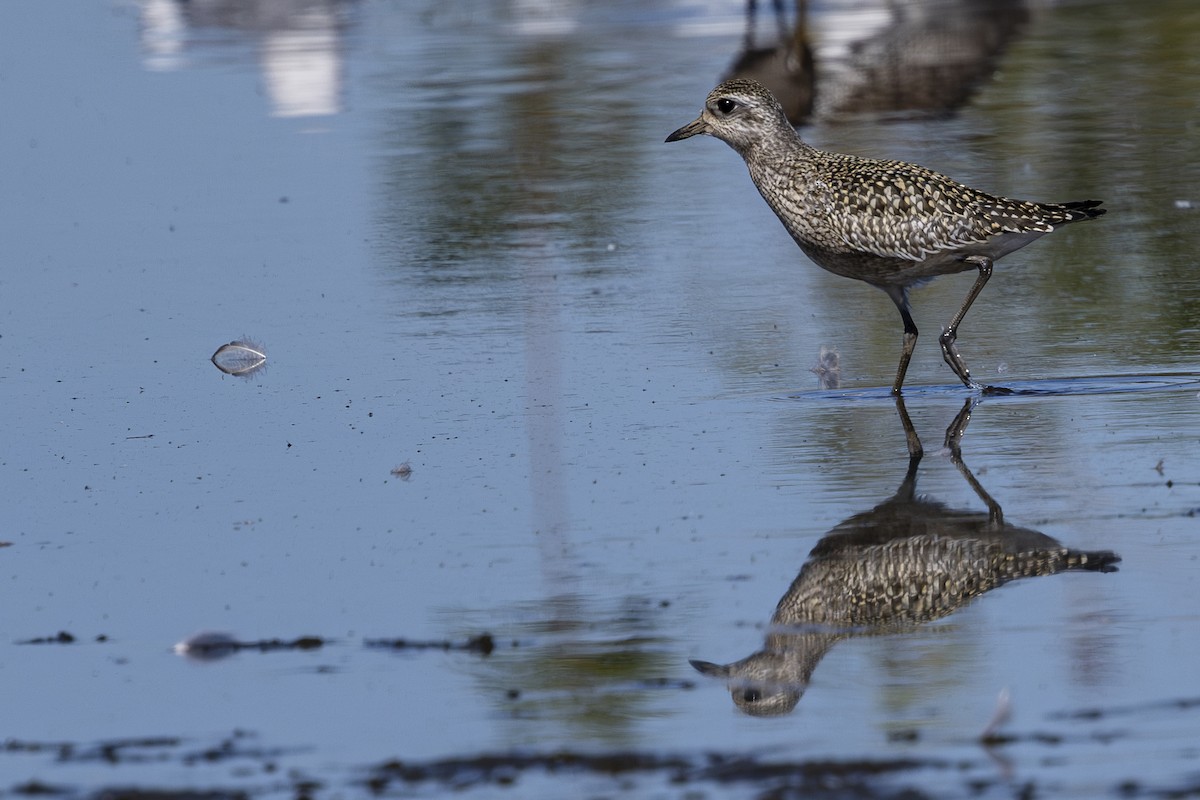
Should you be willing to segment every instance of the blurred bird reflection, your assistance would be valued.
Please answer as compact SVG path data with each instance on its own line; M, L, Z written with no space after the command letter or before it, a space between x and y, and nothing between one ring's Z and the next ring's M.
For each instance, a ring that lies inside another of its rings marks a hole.
M772 0L775 34L760 37L759 1L747 0L746 29L742 50L723 78L751 78L763 84L780 100L790 121L797 126L816 119L837 119L860 115L937 116L948 114L964 104L978 84L990 78L1008 43L1019 34L1029 17L1023 0L910 0L906 2L863 2L825 10L818 18L809 19L807 0L795 0L791 20L782 0Z
M969 400L946 431L946 445L954 464L986 506L987 512L952 509L916 492L916 477L923 450L901 399L896 401L909 445L908 469L894 497L837 525L816 544L799 573L777 605L763 648L747 657L725 665L694 660L690 663L701 673L726 680L737 708L760 717L787 714L795 708L823 656L839 641L853 636L898 633L949 615L982 594L1015 579L1075 571L1113 572L1121 558L1111 551L1076 551L1040 532L1006 523L999 504L986 492L962 460L959 445L974 403Z
M302 117L337 114L341 109L342 62L341 39L346 27L351 0L140 0L141 38L144 62L148 69L166 71L185 67L188 50L200 44L231 43L212 33L221 32L257 40L259 63L274 117Z

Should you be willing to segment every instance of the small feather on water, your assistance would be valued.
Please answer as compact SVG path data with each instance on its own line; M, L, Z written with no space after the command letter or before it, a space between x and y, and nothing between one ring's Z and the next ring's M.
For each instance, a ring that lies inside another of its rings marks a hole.
M1011 719L1012 711L1012 701L1009 687L1003 687L997 698L995 710L980 735L980 739L985 742L997 735L1000 728Z
M218 369L227 374L239 377L250 377L265 366L267 359L264 346L249 339L240 339L221 346L211 357L212 362Z

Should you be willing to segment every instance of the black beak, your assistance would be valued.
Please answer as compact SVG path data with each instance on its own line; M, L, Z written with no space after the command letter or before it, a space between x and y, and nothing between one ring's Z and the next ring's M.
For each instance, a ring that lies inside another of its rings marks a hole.
M695 120L680 128L673 132L666 138L665 142L672 142L677 141L701 134L707 134L709 130L707 123L700 117Z

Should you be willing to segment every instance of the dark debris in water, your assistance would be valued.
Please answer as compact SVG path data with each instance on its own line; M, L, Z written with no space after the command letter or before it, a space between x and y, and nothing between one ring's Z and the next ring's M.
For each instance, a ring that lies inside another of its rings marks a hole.
M243 641L228 633L207 631L196 634L174 645L174 652L196 661L216 661L247 650L260 652L316 650L332 644L334 640L315 636L304 636L294 639L267 639ZM470 652L488 656L496 649L496 642L491 634L485 632L458 642L447 640L415 640L402 638L386 639L365 639L362 646L375 649L418 651L432 650ZM510 646L517 647L520 643L513 641Z
M970 761L914 758L772 761L749 755L706 754L699 756L676 755L631 751L590 754L566 750L548 753L506 753L423 761L388 760L372 768L361 784L377 796L405 796L420 787L431 791L436 785L460 791L489 786L511 787L526 773L536 772L559 777L583 774L621 778L623 787L640 775L663 778L681 789L680 797L704 797L703 786L747 785L754 788L756 800L782 800L786 798L857 798L861 800L921 800L925 798L974 796L998 789L1011 790L1013 785L1003 777L991 778L966 777L980 765ZM962 792L929 792L905 783L905 776L933 771L964 776ZM1128 797L1193 796L1200 792L1200 784L1165 791L1126 781L1112 789ZM1046 789L1031 781L1018 789L1017 797L1041 797ZM1045 741L1035 735L1026 741Z
M299 750L266 749L250 746L253 734L236 730L214 745L197 748L181 737L165 736L106 740L89 743L59 742L40 742L11 739L0 742L0 753L50 754L57 764L100 762L116 767L152 763L175 763L187 766L218 763L236 760L255 762L263 774L272 775L278 771L277 759ZM206 789L140 786L131 782L98 789L81 790L75 787L48 783L35 778L10 786L7 793L15 796L77 798L81 800L249 800L255 793L240 787ZM294 797L302 797L305 782L293 778ZM0 796L6 792L0 787Z
M1200 697L1191 697L1108 708L1093 708L1059 712L1048 714L1048 719L1093 721L1120 716L1125 716L1164 711L1189 711L1200 708Z
M182 789L178 790L145 788L112 788L90 796L94 800L250 800L251 795L247 792L236 790L200 790Z
M38 637L26 640L15 642L19 645L64 644L72 644L77 641L77 637L69 632L63 630L52 636ZM103 643L109 641L107 635L102 634L95 636L94 641L99 643Z
M66 788L49 784L36 780L31 780L25 783L19 784L12 787L11 793L16 795L31 796L63 796L68 794L70 790Z
M8 753L51 754L58 763L102 763L121 765L168 762L177 762L184 765L225 762L235 759L269 761L291 752L280 748L266 749L248 746L254 735L240 730L236 730L215 744L197 749L181 736L158 736L112 739L89 743L59 742L43 742L14 739L8 739L0 743L0 751Z
M986 747L1002 747L1022 743L1034 743L1053 746L1061 745L1066 741L1065 737L1059 734L1040 732L1036 732L1028 734L1020 735L1016 734L994 733L979 737L979 743Z
M59 631L57 635L46 637L41 637L19 641L16 643L22 645L41 644L70 644L76 641L75 637L67 631Z
M66 798L85 797L89 800L250 800L251 794L240 790L205 790L125 787L112 787L84 795L79 794L69 787L52 785L36 780L31 780L25 783L15 785L10 790L13 795L28 797L61 797Z
M253 733L238 729L210 744L202 744L174 735L106 740L88 743L0 740L0 760L8 754L44 754L56 764L90 762L125 767L143 764L176 764L187 767L236 763L235 771L206 788L139 785L120 774L111 787L77 787L30 778L0 788L0 796L68 798L72 800L244 800L283 792L294 798L435 795L496 787L507 791L527 775L538 775L560 780L564 796L574 796L572 781L580 777L613 779L628 794L640 779L673 787L680 799L722 795L730 787L749 788L757 800L794 798L878 800L910 800L987 795L995 791L1011 792L1015 787L1000 774L993 778L988 759L886 758L770 760L752 754L674 753L639 751L582 752L567 749L545 752L499 752L418 761L395 758L362 768L351 778L340 767L325 780L289 768L283 759L304 750L258 747ZM1189 797L1200 794L1200 783L1166 787L1128 778L1102 794L1136 798ZM933 791L925 788L931 773L962 780L959 785ZM1018 788L1017 797L1048 797L1049 788L1030 781ZM1050 744L1044 737L1026 736L1021 742Z
M695 681L687 679L676 679L663 677L638 680L636 686L642 689L660 689L683 690L689 691L695 689L696 685Z
M478 653L485 656L491 654L495 649L495 640L488 632L471 637L465 641L456 643L448 640L426 641L415 641L402 638L390 639L368 639L363 643L367 647L372 648L398 650L438 650L449 651L454 650Z
M207 632L193 636L175 646L175 652L196 660L214 660L226 657L240 651L253 650L260 652L299 650L316 650L326 645L330 641L318 636L302 636L291 640L277 638L249 641L241 641L228 634Z
M629 751L592 754L564 750L550 753L485 754L471 757L418 762L390 760L374 767L363 783L373 794L387 794L394 785L409 788L416 784L443 784L459 790L486 785L511 785L524 773L536 771L554 775L583 773L608 776L665 775L670 782L678 785L751 783L766 789L761 798L804 797L921 798L928 796L911 787L900 789L872 785L874 781L913 770L951 767L942 761L906 759L850 760L846 761L824 760L784 762L764 761L752 756L728 756L713 754L697 757Z

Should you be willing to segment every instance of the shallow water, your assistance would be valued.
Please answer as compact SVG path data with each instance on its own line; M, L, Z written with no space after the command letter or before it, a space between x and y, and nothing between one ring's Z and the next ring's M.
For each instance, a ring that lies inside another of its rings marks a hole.
M1106 199L1107 217L1065 229L1003 260L960 331L959 346L976 376L1019 393L980 401L961 440L962 463L1011 524L1040 531L1071 548L1119 553L1119 572L1050 575L1010 583L931 624L841 640L824 655L793 713L766 719L739 714L721 682L698 675L687 661L733 662L761 648L774 609L823 535L896 494L910 466L904 426L888 391L899 352L900 322L884 294L808 264L760 200L736 155L712 139L663 144L738 57L744 22L740 3L262 3L241 17L211 3L0 3L0 400L7 424L0 464L0 681L0 791L89 796L115 787L289 796L500 794L514 780L521 796L888 796L907 788L923 797L1140 794L1194 789L1200 728L1196 562L1200 555L1200 136L1200 16L1189 2L1040 5L977 34L993 60L956 110L871 112L819 101L801 134L823 147L918 161L990 191L1039 200ZM952 458L944 434L970 397L942 362L935 339L971 283L966 275L940 279L913 294L919 339L903 406L925 447L916 490L954 510L988 510ZM869 3L810 3L814 57L829 81L857 72L850 43L891 24ZM216 660L185 660L171 646L198 631L223 631L246 643L319 637L311 648L249 648ZM209 360L219 346L246 336L266 347L267 367L246 380L222 374ZM821 391L811 370L823 345L838 350L842 388ZM1012 712L985 747L979 739L1006 689ZM486 632L496 641L492 653L452 648ZM759 40L775 30L765 3ZM818 98L842 97L818 80Z

